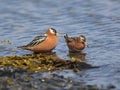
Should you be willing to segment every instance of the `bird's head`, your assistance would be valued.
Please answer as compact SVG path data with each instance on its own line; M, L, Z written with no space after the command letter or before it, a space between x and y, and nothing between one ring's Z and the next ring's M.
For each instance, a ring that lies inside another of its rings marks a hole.
M61 34L60 34L55 30L57 29L52 28L48 28L47 32L45 33L49 35L61 36Z

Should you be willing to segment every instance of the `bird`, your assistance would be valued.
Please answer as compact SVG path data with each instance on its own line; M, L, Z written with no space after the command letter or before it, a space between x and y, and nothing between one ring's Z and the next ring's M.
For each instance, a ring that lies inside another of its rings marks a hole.
M17 47L20 48L24 50L28 50L32 51L36 53L43 53L50 52L56 47L58 43L58 38L56 37L62 35L60 34L55 30L57 29L52 28L48 28L45 34L41 34L41 35L35 37L31 42L26 45L21 46Z
M70 37L66 34L64 37L66 43L68 47L70 52L79 52L83 50L87 45L88 47L88 44L86 40L86 37L83 35L81 35L77 37Z

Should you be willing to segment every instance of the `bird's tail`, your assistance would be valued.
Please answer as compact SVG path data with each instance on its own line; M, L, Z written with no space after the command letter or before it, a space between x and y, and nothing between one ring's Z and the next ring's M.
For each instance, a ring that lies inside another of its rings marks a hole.
M67 40L69 38L67 34L64 36L65 40Z
M25 46L19 46L16 48L27 49L29 48Z
M64 37L66 42L71 42L72 40L72 38L68 37L67 33Z

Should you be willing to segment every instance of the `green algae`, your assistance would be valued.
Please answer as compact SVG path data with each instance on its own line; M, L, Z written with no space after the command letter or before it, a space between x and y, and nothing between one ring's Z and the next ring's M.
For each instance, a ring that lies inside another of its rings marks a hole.
M11 45L13 43L9 40L0 40L0 43L5 44Z
M76 72L78 71L84 66L84 68L88 67L92 67L91 65L84 63L86 65L81 65L83 64L83 62L77 61L76 58L72 58L71 60L65 60L61 59L55 54L32 54L32 55L16 56L8 56L2 57L1 55L0 60L0 67L2 68L11 66L13 67L22 69L26 70L35 71L40 71L44 72L48 71L52 71L60 69L60 70L67 69L71 69Z

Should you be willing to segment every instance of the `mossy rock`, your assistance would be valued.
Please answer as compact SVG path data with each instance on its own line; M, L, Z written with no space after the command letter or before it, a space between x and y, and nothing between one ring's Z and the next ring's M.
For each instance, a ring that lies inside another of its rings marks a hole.
M82 69L85 68L91 68L92 66L88 64L87 64L84 62L80 62L76 60L74 60L74 63L72 59L70 60L65 60L61 59L54 53L50 54L52 53L48 54L34 54L30 55L18 56L12 56L0 57L0 67L2 68L11 66L16 68L25 69L23 70L38 71L44 71L42 72L49 71L53 71L57 69L57 70L60 69L73 69L73 71L77 71Z

